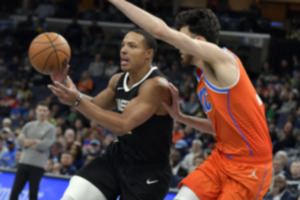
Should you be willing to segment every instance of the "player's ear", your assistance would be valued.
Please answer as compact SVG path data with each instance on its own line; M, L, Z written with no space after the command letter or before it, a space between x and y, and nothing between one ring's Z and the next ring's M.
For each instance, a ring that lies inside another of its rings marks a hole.
M147 49L146 54L147 59L152 59L154 56L154 49L150 48L151 49Z

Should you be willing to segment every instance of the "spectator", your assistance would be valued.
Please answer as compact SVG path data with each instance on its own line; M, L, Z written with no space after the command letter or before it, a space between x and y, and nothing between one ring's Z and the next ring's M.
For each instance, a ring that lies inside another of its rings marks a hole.
M3 138L4 142L4 146L7 146L7 142L9 138L13 138L13 134L10 128L6 127L1 130L1 134L0 136Z
M192 172L198 167L203 164L205 159L204 156L200 155L195 155L194 159L193 160L193 164L188 170L188 174L190 174Z
M87 32L87 39L86 43L87 47L85 47L86 51L90 53L90 52L93 53L99 49L100 48L104 38L103 31L101 27L97 24L97 20L93 19L95 20L92 20L92 24L88 27Z
M297 105L297 103L295 95L293 91L290 91L288 94L288 98L287 96L286 102L285 100L279 109L278 109L277 113L282 114L287 114L293 112L291 111L296 111Z
M172 139L173 144L176 144L176 142L184 137L184 135L183 131L182 126L179 122L175 121L173 126L173 130Z
M18 166L20 159L22 150L20 149L18 149L15 155L15 161L12 167L12 169L17 169L18 167Z
M60 170L60 174L65 175L73 175L75 174L77 170L76 167L72 165L74 159L73 158L72 154L69 152L65 152L67 151L63 152L60 160L61 166Z
M94 57L94 61L89 64L88 69L88 74L92 77L98 77L98 78L102 76L103 76L105 68L105 64L104 63L101 59L101 55L100 53L96 53Z
M2 157L2 155L8 151L7 147L4 146L4 141L2 137L0 135L0 160Z
M287 150L291 148L294 148L296 143L296 140L293 134L293 126L292 122L289 121L285 123L280 134L279 142L275 144L273 151L275 153L280 150Z
M174 147L180 152L182 160L183 158L184 160L184 158L188 152L188 145L186 141L182 139L180 140L178 140L175 145Z
M0 166L5 167L11 169L13 169L15 164L15 156L18 149L19 148L15 146L15 142L13 138L8 138L7 141L7 145L8 151L2 155L0 162Z
M94 87L94 82L92 78L90 78L88 71L84 71L84 73L83 71L80 79L77 85L78 90L83 93L86 94L91 94L92 91Z
M194 139L192 143L191 152L187 154L184 158L182 162L182 167L183 167L187 170L193 166L194 161L194 157L201 155L202 155L202 144L201 140L197 139Z
M111 78L112 75L116 73L119 69L118 65L116 65L114 60L113 59L109 59L111 60L108 60L106 66L105 65L104 77L107 78Z
M192 115L196 115L198 112L200 108L200 104L196 93L194 92L193 91L190 95L190 97L188 101L183 103L182 110L185 114Z
M283 160L279 157L275 157L273 160L273 168L274 174L275 176L279 174L283 174L286 178L287 177L289 176L287 171L284 170L285 165L284 160Z
M62 166L60 162L55 162L53 166L53 170L52 173L56 175L61 175L61 166Z
M296 193L299 188L298 188L300 185L300 161L298 160L296 160L292 162L290 166L290 175L291 176L287 177L287 180L292 183L289 183L288 186L289 190L295 194L296 194Z
M288 172L289 170L287 165L288 161L288 155L286 151L280 150L281 151L277 151L274 157L275 158L280 158L283 162L284 166L284 170Z
M54 16L56 11L55 8L55 6L48 0L43 0L41 3L40 1L37 7L34 11L34 14L39 18L45 19L46 18Z
M52 173L52 171L53 173L54 163L52 159L48 159L46 165L45 169L45 173Z
M179 150L175 149L171 151L170 156L170 163L172 171L173 177L171 183L171 187L177 187L178 183L187 175L187 170L182 167L181 164L181 154Z
M83 166L84 162L83 158L83 154L82 150L81 145L77 144L79 143L75 143L71 145L69 151L72 155L73 157L73 161L72 165L76 167L78 169L79 169Z
M8 127L6 128L11 128L11 124L12 122L10 118L4 118L2 121L2 128Z
M189 149L192 145L192 141L196 138L195 135L195 129L190 126L186 125L184 129L184 135L183 140L184 140L187 142L187 146Z
M50 157L54 163L58 162L60 161L61 153L62 153L64 149L63 150L63 146L59 141L55 141L53 145L52 145L50 150L51 152Z
M97 156L101 155L101 144L99 140L95 139L91 140L89 148L89 153L96 154Z
M74 129L70 128L66 129L64 136L67 142L66 147L67 149L71 147L70 146L75 142L75 133Z
M291 192L288 190L286 178L284 175L280 174L279 174L275 176L274 181L274 188L272 193L265 196L264 199L265 200L297 200L296 196Z
M78 19L75 17L74 17L71 24L68 25L65 32L65 36L71 46L73 54L74 52L75 54L80 52L80 50L82 43L82 39L84 34L83 33L83 27L78 23Z

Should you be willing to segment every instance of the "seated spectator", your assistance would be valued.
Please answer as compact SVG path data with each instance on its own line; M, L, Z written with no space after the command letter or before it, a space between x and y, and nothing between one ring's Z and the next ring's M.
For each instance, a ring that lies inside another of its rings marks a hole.
M76 142L70 146L69 151L72 155L73 157L73 161L72 165L76 167L78 169L80 169L83 165L84 163L82 150L81 146L77 143Z
M4 140L0 135L0 158L1 160L2 155L8 151L7 147L5 146L4 145Z
M187 125L186 127L185 125L184 132L184 136L185 137L181 138L187 142L187 146L189 149L192 145L192 141L196 138L195 135L195 129L192 127Z
M200 155L195 155L194 159L193 160L193 164L188 170L188 174L190 174L192 172L198 167L203 164L205 160L204 156Z
M19 148L18 148L16 153L15 156L15 161L11 168L12 169L17 169L18 168L18 164L20 159L21 153L22 150Z
M4 118L2 121L2 128L8 127L6 128L11 128L11 124L12 122L10 118Z
M200 104L197 96L197 93L193 92L190 95L189 100L183 103L182 110L185 114L192 115L196 115L198 112L200 108Z
M114 60L113 59L109 59L111 60L108 60L106 66L105 65L104 77L109 78L114 74L117 72L118 72L119 68L118 65L116 65Z
M59 141L55 141L51 147L50 150L50 158L54 163L59 162L61 157L61 153L62 153L64 149L63 150L63 146Z
M170 163L172 171L173 176L172 179L171 183L171 187L177 187L178 183L187 175L187 170L182 167L181 164L181 152L176 149L175 149L171 151L170 156Z
M15 143L13 138L8 138L7 141L7 145L8 151L2 155L0 162L0 166L5 167L11 169L13 169L15 166L15 161L16 163L15 157L18 150L18 147L15 146Z
M13 138L13 134L10 128L6 127L2 129L0 135L3 139L4 141L4 146L7 146L7 142L9 138Z
M264 200L297 200L296 195L295 195L290 191L289 190L287 184L286 178L284 175L280 174L279 174L275 176L274 181L274 188L272 193L268 194L264 197Z
M175 149L179 151L181 155L181 158L184 159L184 158L188 153L188 146L186 141L182 139L180 140L178 140L175 145L175 147L174 145Z
M173 127L172 142L174 144L176 144L176 142L184 137L184 135L182 127L180 123L180 122L175 121Z
M48 159L46 165L45 169L45 173L52 173L52 171L53 173L54 163L52 159Z
M94 82L92 78L90 78L88 71L84 71L82 74L80 79L77 85L78 90L83 93L86 94L91 94L92 91L94 87Z
M60 170L60 174L63 175L73 175L75 174L77 170L75 166L72 165L73 161L73 157L71 153L66 151L62 153L60 161L61 165Z
M99 140L95 139L94 139L90 141L90 145L88 147L88 153L96 154L97 156L101 155L101 144Z
M88 72L89 76L90 76L94 78L95 77L99 77L103 76L105 68L105 64L104 63L101 59L101 54L100 53L96 53L94 57L94 61L89 64L88 68Z
M55 7L51 1L47 0L42 0L44 1L39 2L38 6L35 8L34 13L38 18L42 18L43 19L54 16L56 11Z
M194 161L194 157L201 155L202 155L202 142L198 139L194 139L192 143L191 152L187 154L184 158L182 162L182 166L187 170L193 166Z
M65 32L65 36L69 43L72 49L72 53L79 53L82 43L82 39L84 35L83 29L82 24L81 26L78 22L78 19L75 17L74 17L71 24L68 25Z
M298 189L300 189L300 161L298 160L295 161L293 161L290 166L290 175L291 176L287 177L288 182L291 182L288 185L288 187L292 193L296 194Z
M75 142L75 133L74 129L70 128L69 128L65 130L64 136L66 140L67 143L66 146L67 149L71 147L70 146Z
M285 164L285 163L283 159L279 157L275 157L273 160L273 168L274 174L275 176L279 174L283 174L286 178L287 177L289 176L288 172L284 170Z
M289 160L288 155L288 153L286 151L282 150L279 151L278 150L274 156L274 158L279 158L283 160L284 165L284 169L285 171L289 171L288 164L288 158Z
M286 100L285 100L281 106L277 111L277 113L282 114L290 113L291 111L295 111L297 107L297 103L295 95L293 91L290 91L288 94L288 96Z
M275 144L273 151L275 153L280 150L288 150L290 148L295 148L296 140L293 134L293 126L292 122L288 121L284 124L284 125L281 132L280 133L279 141Z

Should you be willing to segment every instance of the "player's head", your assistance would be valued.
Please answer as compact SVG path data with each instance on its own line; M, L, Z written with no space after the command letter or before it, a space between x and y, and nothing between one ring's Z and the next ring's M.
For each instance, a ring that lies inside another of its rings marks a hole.
M43 101L39 102L38 103L35 110L37 116L37 120L42 121L43 121L47 120L49 113L49 107L47 103Z
M155 38L147 32L143 30L139 29L135 29L130 31L130 32L126 34L122 42L121 51L120 49L121 62L121 66L122 70L126 71L131 69L134 68L139 68L144 65L150 65L154 56L155 52L157 48L157 44Z
M202 9L195 9L184 11L178 14L175 20L175 28L193 38L195 38L208 41L209 42L216 44L218 44L219 40L220 25L218 20L215 14L209 9L204 8ZM192 59L192 55L184 55L183 58L183 65L189 65Z

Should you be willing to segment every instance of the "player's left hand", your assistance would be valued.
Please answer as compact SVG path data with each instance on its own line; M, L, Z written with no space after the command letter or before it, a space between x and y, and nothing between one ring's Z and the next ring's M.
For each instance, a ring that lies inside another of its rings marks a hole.
M80 94L80 92L75 88L74 87L68 88L59 82L56 81L54 82L55 86L53 85L48 85L48 88L52 91L54 95L56 95L61 103L71 106L73 106L76 101L78 98Z

